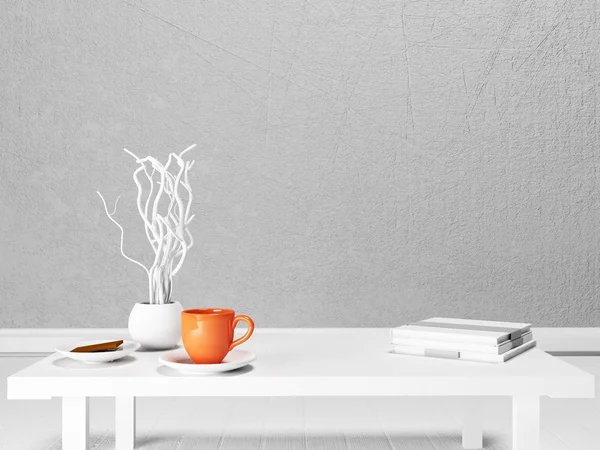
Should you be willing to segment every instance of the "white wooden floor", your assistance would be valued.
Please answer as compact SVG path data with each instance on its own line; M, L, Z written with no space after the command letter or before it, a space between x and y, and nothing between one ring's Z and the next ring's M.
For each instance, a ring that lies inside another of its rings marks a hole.
M461 448L461 426L460 399L436 398L248 398L224 398L192 399L172 398L156 399L142 398L138 400L137 436L139 449L197 450L212 449L230 450L340 449L407 449L448 450ZM36 358L0 358L0 450L53 450L61 448L60 400L55 399L44 401L6 401L6 377L36 360ZM542 450L572 449L581 450L600 449L600 400L556 400L544 398L542 402ZM510 450L510 401L506 398L487 398L484 420L485 449ZM114 400L101 398L91 400L91 449L101 450L114 448ZM600 376L600 357L572 357L565 360Z

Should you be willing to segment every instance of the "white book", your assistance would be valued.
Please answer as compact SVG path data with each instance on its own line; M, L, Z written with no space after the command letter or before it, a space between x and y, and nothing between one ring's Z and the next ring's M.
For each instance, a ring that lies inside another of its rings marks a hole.
M506 341L498 345L463 342L459 342L443 340L427 339L408 337L394 337L391 344L395 345L443 350L458 351L465 351L492 354L499 355L519 346L529 342L534 339L531 331L530 331L525 333L519 338L510 341Z
M456 342L466 342L493 345L498 345L504 342L517 339L523 334L530 331L531 324L525 323L519 323L473 320L466 319L433 318L395 328L391 330L392 339L399 338L408 338L431 339Z
M518 355L519 355L536 346L536 341L534 340L506 352L501 355L497 355L475 352L460 352L444 350L428 349L420 347L395 345L392 350L393 353L416 356L422 356L439 358L454 359L476 362L495 363L500 363L505 362Z

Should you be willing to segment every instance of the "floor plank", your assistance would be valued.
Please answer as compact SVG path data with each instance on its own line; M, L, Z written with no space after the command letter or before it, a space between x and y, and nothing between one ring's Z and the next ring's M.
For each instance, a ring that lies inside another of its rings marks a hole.
M304 417L304 403L301 397L292 398L274 397L270 399L268 410L266 411L265 424L266 424L264 436L263 450L302 450L306 448L306 441Z
M187 417L185 423L190 432L184 432L181 438L181 443L177 450L218 449L222 442L226 427L229 425L229 419L234 409L238 403L238 399L232 398L226 398L214 397L216 398L198 399L179 399L186 400L190 408L189 413L185 414Z
M229 417L229 422L227 427L225 427L220 445L220 450L258 450L262 448L266 414L269 407L270 398L250 397L238 399Z
M339 405L324 398L316 397L308 397L303 399L305 424L306 444L307 450L347 450L345 437L340 429L339 412Z
M454 435L447 435L435 433L431 433L427 436L433 447L436 450L458 450L462 449L462 443L461 438Z

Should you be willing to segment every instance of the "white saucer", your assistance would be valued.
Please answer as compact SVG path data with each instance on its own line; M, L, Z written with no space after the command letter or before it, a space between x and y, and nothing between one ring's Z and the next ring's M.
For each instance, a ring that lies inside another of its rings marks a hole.
M124 341L121 346L121 350L106 352L87 353L71 352L72 349L79 346L96 344L107 341L97 340L95 341L86 341L80 342L75 345L64 345L57 347L56 351L69 358L87 363L106 363L120 359L130 354L140 348L140 344L133 341Z
M218 364L197 364L193 362L184 349L179 349L174 351L168 352L159 357L159 362L167 366L183 373L192 374L211 374L225 372L237 369L245 366L256 359L256 354L242 350L233 350L229 352L222 362Z

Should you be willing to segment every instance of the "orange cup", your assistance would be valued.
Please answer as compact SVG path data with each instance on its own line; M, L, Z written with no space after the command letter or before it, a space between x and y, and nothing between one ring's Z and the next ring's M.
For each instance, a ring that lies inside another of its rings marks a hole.
M219 364L232 349L248 340L254 331L254 323L250 317L243 315L235 316L235 311L228 309L212 309L195 309L185 310L181 312L182 324L182 338L183 344L190 358L197 364ZM235 327L239 321L247 322L248 330L241 338L233 340Z

